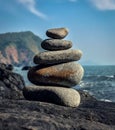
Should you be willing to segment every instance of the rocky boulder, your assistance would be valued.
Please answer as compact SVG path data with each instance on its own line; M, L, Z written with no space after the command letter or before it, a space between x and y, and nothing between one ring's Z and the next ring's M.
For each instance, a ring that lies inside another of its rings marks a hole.
M39 66L32 67L29 71L28 74L28 78L33 84L38 85L45 85L45 86L49 85L62 86L66 87L70 87L70 88L78 84L81 80L83 76L84 72L84 71L81 65L77 63L73 62L67 62L69 63L59 64L51 66L44 67L43 65Z
M22 91L22 90L25 85L23 78L18 74L14 73L9 70L8 70L4 67L7 65L3 64L0 64L0 98L3 99L5 98L10 99L18 99L23 98Z
M76 107L79 106L80 102L80 97L79 93L75 90L70 88L54 87L50 86L44 87L46 86L28 86L30 87L25 87L23 90L24 97L28 100L39 101L53 103L59 105L72 107Z

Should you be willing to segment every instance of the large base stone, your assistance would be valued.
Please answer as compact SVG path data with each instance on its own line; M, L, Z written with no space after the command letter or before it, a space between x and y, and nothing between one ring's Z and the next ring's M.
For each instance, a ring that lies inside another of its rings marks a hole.
M68 87L72 87L78 84L81 80L83 76L84 72L84 71L81 65L74 62L69 62L67 63L61 64L50 66L45 67L41 66L37 66L30 69L28 73L28 78L33 84L38 85L52 85Z
M70 88L54 87L49 87L51 86L46 87L34 86L28 86L30 87L25 87L23 90L24 97L28 100L32 100L36 101L47 102L56 104L65 106L74 107L75 107L79 106L80 102L80 97L79 93L75 90Z

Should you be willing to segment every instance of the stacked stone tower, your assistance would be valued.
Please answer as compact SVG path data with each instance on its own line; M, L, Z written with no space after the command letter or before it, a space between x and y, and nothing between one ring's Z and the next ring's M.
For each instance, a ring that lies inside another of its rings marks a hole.
M72 88L80 82L83 76L84 72L84 71L81 65L74 61L79 61L83 53L79 50L77 50L71 49L72 45L72 41L62 40L62 39L67 36L68 32L68 29L64 28L56 28L54 29L50 29L46 31L46 35L51 39L47 39L42 42L41 45L43 49L47 50L48 51L41 52L34 57L33 60L36 65L37 63L37 66L31 68L28 73L28 79L34 84L36 85L32 86L25 87L23 93L26 99L30 100L34 100L53 103L60 105L75 107L77 107L80 103L80 96L78 92Z

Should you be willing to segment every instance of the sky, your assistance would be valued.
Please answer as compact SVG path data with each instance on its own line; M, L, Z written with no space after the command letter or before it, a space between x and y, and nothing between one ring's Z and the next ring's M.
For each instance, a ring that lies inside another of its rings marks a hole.
M69 29L69 33L65 40L71 40L73 44L73 48L82 50L83 54L82 59L81 57L80 63L84 65L115 65L115 0L0 0L0 33L13 32L27 31L31 31L35 34L39 36L43 39L46 39L47 37L45 34L46 30L51 28L66 27Z

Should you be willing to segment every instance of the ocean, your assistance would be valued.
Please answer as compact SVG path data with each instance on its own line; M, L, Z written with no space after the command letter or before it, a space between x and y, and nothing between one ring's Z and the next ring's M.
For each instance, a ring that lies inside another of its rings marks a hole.
M95 97L99 100L102 100L110 102L115 102L115 66L83 66L84 70L85 71L84 76L82 80L79 85L75 86L75 89L77 89L89 92L89 93ZM23 71L22 72L21 67L15 67L14 72L16 72L22 75L24 78L26 84L28 87L31 83L28 81L27 76L27 71Z
M82 90L87 91L92 95L98 99L100 100L109 101L115 102L115 66L84 66L85 73L83 78L81 82L80 81L80 85L76 86L75 88Z

